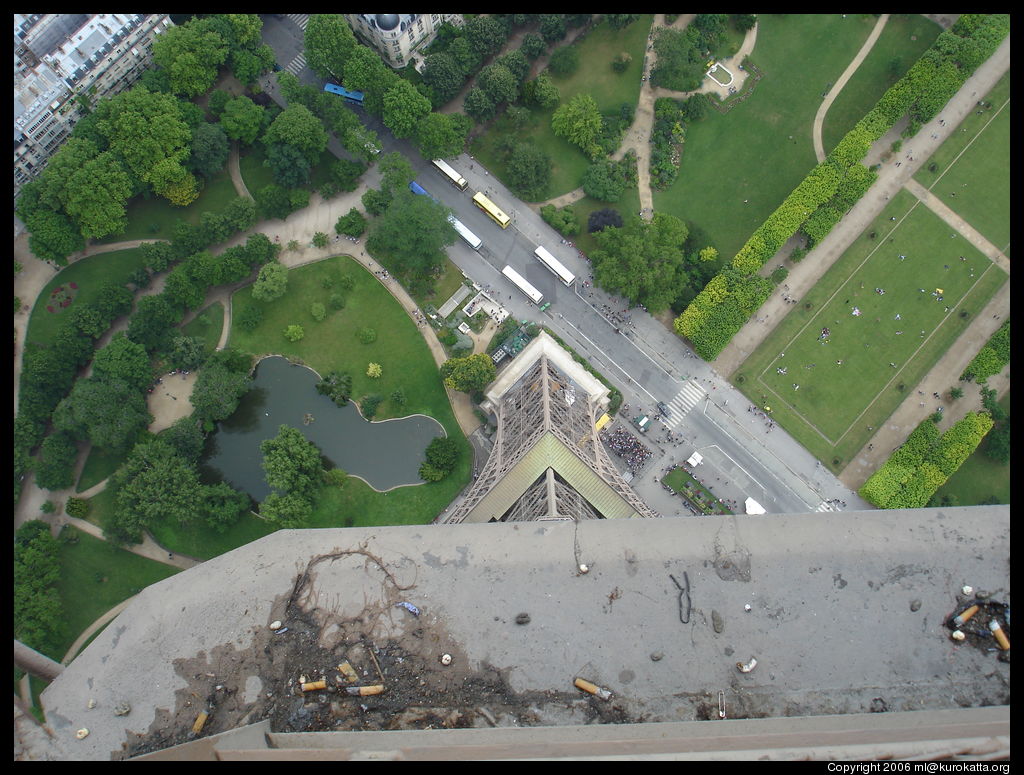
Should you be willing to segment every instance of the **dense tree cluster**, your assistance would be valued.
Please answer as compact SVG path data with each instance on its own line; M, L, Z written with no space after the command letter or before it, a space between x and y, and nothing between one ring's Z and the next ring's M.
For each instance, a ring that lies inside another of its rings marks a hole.
M55 659L64 657L56 651L61 643L63 632L64 612L57 586L60 576L59 544L51 535L49 524L40 520L33 520L23 524L15 533L13 582L14 602L13 621L15 638L32 648Z
M312 511L312 501L323 482L324 471L319 450L296 429L282 424L277 436L260 443L266 482L274 491L265 498L260 508L261 515L285 528L303 527Z
M446 436L433 439L427 447L425 452L426 458L425 462L420 465L419 474L424 481L433 482L440 481L451 473L459 459L459 445L452 439Z
M496 370L493 360L483 352L462 358L452 358L444 362L440 368L440 374L446 386L454 390L465 392L472 392L480 390L496 378Z
M556 208L554 205L548 204L541 207L540 212L542 219L558 231L565 236L573 236L579 233L580 227L576 214L572 205L567 205L561 208Z
M871 477L865 483L859 491L860 495L879 508L923 508L934 494L974 451L994 424L992 418L986 412L972 412L956 423L944 434L940 434L931 419L926 419Z

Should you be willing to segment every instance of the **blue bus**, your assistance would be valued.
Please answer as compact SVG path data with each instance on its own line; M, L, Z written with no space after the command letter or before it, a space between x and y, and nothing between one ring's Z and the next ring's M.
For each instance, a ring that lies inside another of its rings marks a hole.
M347 102L358 105L363 105L364 101L364 96L363 92L357 91L350 91L341 86L327 82L324 87L324 91L341 96Z

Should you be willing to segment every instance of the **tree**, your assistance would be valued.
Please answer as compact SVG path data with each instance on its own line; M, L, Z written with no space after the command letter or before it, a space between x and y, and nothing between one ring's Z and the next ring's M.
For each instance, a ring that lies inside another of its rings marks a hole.
M143 243L138 248L143 258L146 267L155 272L161 272L168 268L175 258L173 247L169 242L160 241L153 243Z
M56 587L61 575L59 545L50 532L50 526L42 520L30 520L16 530L13 554L13 621L15 637L26 645L48 655L56 657L63 632L64 614L60 596Z
M36 476L35 481L38 486L51 491L69 488L74 484L74 470L78 452L77 446L69 434L58 431L50 434L43 442L38 460L35 465Z
M173 450L166 442L156 438L136 444L122 468L114 475L115 507L113 530L105 529L108 538L115 543L137 543L141 541L143 530L169 520L181 525L190 524L201 503L201 488L195 468Z
M357 42L351 29L341 14L311 14L305 30L304 39L306 60L310 68L322 79L332 78L340 83L344 80L346 62L357 47Z
M78 304L71 310L70 321L78 330L94 339L98 339L107 331L108 321L93 304Z
M260 506L260 515L265 519L285 529L296 529L304 527L312 513L313 509L311 501L296 494L281 495L277 493L270 493Z
M198 374L190 400L196 417L203 421L214 422L225 419L234 413L241 397L251 389L252 382L247 373L247 369L233 368L243 364L230 362L233 357L229 351L218 351L208 361ZM244 357L243 361L247 367L248 359Z
M447 52L441 52L428 55L424 60L423 81L430 87L434 94L433 105L439 107L448 101L458 93L465 80L465 74L453 56Z
M390 398L397 406L404 406L407 402L407 398L403 388L397 388L391 393Z
M304 336L304 330L302 326L295 324L291 324L286 327L283 332L284 337L289 341L294 343L301 340Z
M209 90L217 76L217 68L227 60L227 44L221 36L211 31L202 31L199 25L188 24L180 26L172 25L153 41L153 59L155 64L169 73L172 91L194 97Z
M960 387L955 387L950 390L950 395L953 400L956 400L964 396L964 392Z
M266 264L261 268L252 290L252 296L255 301L270 302L284 295L287 290L288 282L288 273L286 268L278 262L274 261Z
M108 381L123 381L134 389L140 391L151 384L153 377L153 369L148 355L144 346L127 338L123 332L118 332L106 346L97 351L93 363L93 376Z
M193 464L198 462L202 454L206 439L205 435L196 419L190 415L178 419L169 427L160 433L159 438L168 444L178 455Z
M434 270L442 266L447 257L444 248L454 243L456 236L454 229L447 220L448 209L428 197L416 196L406 189L397 192L387 211L375 222L367 243L367 250L374 255L387 257L388 265L396 274L409 276L427 282Z
M355 208L351 208L347 214L339 218L335 225L335 233L355 237L362 235L366 228L366 218Z
M233 97L230 92L220 89L215 89L209 95L207 103L207 109L215 118L219 119L228 103Z
M559 107L552 116L552 127L555 134L564 138L588 152L594 145L602 126L602 119L595 100L588 94L578 94L570 102Z
M133 193L131 181L118 159L111 152L105 152L88 162L71 176L65 188L66 203L65 210L78 224L83 238L97 238L112 234L122 233L127 225L125 206L128 199Z
M312 242L313 245L318 248L323 248L327 246L328 242L328 235L323 232L316 232L313 237Z
M532 86L529 89L533 102L542 108L549 108L557 105L560 100L560 93L548 74L544 72L531 82Z
M388 209L391 203L392 199L391 195L385 191L374 189L369 189L361 196L361 201L367 212L372 216L379 216L384 214Z
M445 436L433 439L426 448L426 461L433 466L447 474L453 470L458 461L459 455L459 446L452 438Z
M548 69L554 74L563 78L575 73L579 66L580 59L579 54L579 49L575 46L570 45L561 47L555 50L549 59Z
M218 533L224 534L229 527L237 522L240 517L250 510L250 497L244 493L235 490L225 482L210 485L201 486L200 491L201 504L200 512L204 522Z
M482 69L477 77L477 83L491 98L496 105L505 102L514 102L518 95L518 81L508 68L500 64L494 63Z
M547 44L541 35L534 33L529 33L524 36L519 50L524 54L526 58L532 61L536 59L544 53L547 49Z
M535 201L545 198L551 174L551 160L545 151L535 143L525 142L516 142L506 164L508 186L519 196L529 201Z
M262 466L264 470L266 482L272 489L280 491L285 494L297 495L303 498L311 498L322 480L323 469L320 452L314 444L306 439L299 430L282 424L276 437L262 441L259 448L263 456Z
M463 108L467 115L471 117L479 123L483 123L494 117L495 113L495 105L493 99L482 89L478 87L474 87L467 94L464 100Z
M310 165L315 164L327 145L327 135L320 120L304 105L298 104L290 106L278 115L264 134L263 140L267 145L280 144L291 146L301 152Z
M588 233L594 233L610 227L617 228L623 226L623 220L621 215L616 209L607 208L605 209L593 211L588 218Z
M733 24L738 31L745 33L756 24L757 18L755 14L732 14L732 20Z
M441 376L446 386L452 389L464 392L471 392L482 389L496 377L496 368L490 357L485 353L479 353L463 358L452 358L441 365L440 370Z
M229 101L226 105L220 118L220 125L227 136L246 145L251 145L259 135L263 124L264 109L247 97L243 95Z
M381 178L381 189L391 195L399 191L407 190L408 185L415 177L415 172L406 158L397 151L382 155L378 163L378 168Z
M464 77L474 73L478 69L483 58L466 37L462 36L454 40L448 50L448 53L452 56Z
M564 14L540 14L540 32L546 42L552 43L563 39L567 33L566 22Z
M417 142L421 155L427 159L450 158L461 153L466 141L466 133L449 114L432 112L421 122L417 131Z
M416 90L410 82L403 80L398 80L383 96L383 111L382 118L383 122L392 132L396 138L401 139L414 135L419 124L431 111L430 101Z
M370 362L368 366L366 373L368 377L375 379L382 377L382 369L379 363Z
M139 392L120 380L103 380L95 378L78 379L67 398L62 400L54 411L53 420L55 427L68 432L82 440L88 439L97 446L110 450L123 450L153 419L147 410L146 401Z
M631 215L622 228L608 228L594 235L599 248L591 253L595 282L606 290L626 297L634 304L644 304L652 313L667 309L676 296L683 276L683 246L688 233L685 224L673 216L657 213L649 223Z
M264 165L272 170L275 182L282 188L295 188L306 184L309 180L312 165L306 154L301 150L293 146L282 143L276 143L267 146Z
M639 14L605 14L605 18L611 28L618 30L618 29L622 29L631 24L639 18Z
M604 160L591 165L585 172L582 181L582 186L586 194L595 199L606 202L618 202L626 188L626 181L619 164L610 160Z
M349 402L351 395L352 380L350 375L332 371L327 374L317 383L316 388L317 392L327 396L339 406L344 406Z
M230 58L230 67L233 75L242 83L248 86L254 84L260 75L270 69L275 61L275 52L270 46L263 44L251 51L233 51Z
M29 245L31 252L38 258L63 265L72 253L84 249L85 241L80 231L72 221L61 213L46 209L40 209L25 219L25 225L30 234Z
M501 23L491 16L478 16L465 23L464 30L466 39L474 50L485 57L497 51L505 42L508 36Z
M699 259L703 262L711 262L717 260L719 255L718 250L711 246L709 246L702 249L699 253Z
M200 338L188 336L175 336L172 341L172 348L168 358L168 365L177 370L190 371L198 369L205 361L207 356L205 342Z
M579 233L579 226L574 209L570 204L558 210L551 204L541 207L540 214L543 219L562 234L566 236L572 236Z

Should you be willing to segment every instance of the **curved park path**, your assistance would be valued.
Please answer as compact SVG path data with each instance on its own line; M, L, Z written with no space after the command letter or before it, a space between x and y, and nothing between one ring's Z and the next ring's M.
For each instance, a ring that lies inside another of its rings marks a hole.
M863 231L873 222L893 195L906 188L1005 271L1009 272L1009 260L1005 255L912 179L915 173L959 125L974 107L979 95L987 93L1008 70L1010 65L1010 38L1005 39L992 57L980 66L934 120L921 127L916 137L903 143L905 148L913 147L913 160L888 158L888 151L904 126L902 122L875 143L864 164L881 163L878 179L856 206L842 218L825 239L798 264L788 263L787 288L781 288L757 311L712 364L717 372L728 377L762 344L777 323L790 311L782 296L802 298ZM963 334L915 387L930 396L934 391L945 395L978 350L998 328L1010 311L1010 285L1008 281L976 316ZM918 423L934 410L934 402L922 407L914 390L839 475L840 480L854 491L880 466ZM976 386L970 385L964 398L947 404L942 427L946 427L981 406ZM794 246L791 240L764 268L765 275L784 262ZM1009 366L1000 375L990 378L988 384L1002 394L1008 385Z
M659 98L685 99L694 94L702 93L718 96L722 101L729 96L729 87L720 85L710 77L705 77L699 89L690 92L675 91L662 87L653 87L649 79L642 82L633 122L624 135L619 148L610 158L620 160L630 151L635 152L637 158L638 190L641 207L641 216L649 219L653 214L653 197L650 185L650 139L654 121L654 103ZM739 66L755 47L758 27L754 25L746 34L740 47L735 55L721 60L733 75L732 87L739 91L748 76ZM697 14L682 14L669 26L665 21L665 14L655 14L648 40L652 41L658 28L685 29ZM581 187L565 194L531 206L536 210L547 204L562 207L580 201L586 195ZM649 75L654 68L658 56L652 46L645 52L648 62L645 75Z

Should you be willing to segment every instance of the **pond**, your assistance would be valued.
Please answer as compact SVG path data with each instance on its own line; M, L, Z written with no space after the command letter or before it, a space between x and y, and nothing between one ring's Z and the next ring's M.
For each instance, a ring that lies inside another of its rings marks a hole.
M425 459L425 448L433 438L445 435L443 427L431 417L420 415L378 422L366 422L353 402L341 408L314 389L320 377L308 367L292 365L283 357L273 356L264 359L256 366L253 389L243 397L236 412L218 425L217 431L210 435L203 457L203 466L207 474L224 480L261 502L271 491L264 478L259 442L276 436L282 423L295 428L318 447L330 464L362 479L378 490L423 483L417 471ZM307 415L312 417L312 422L304 424Z

